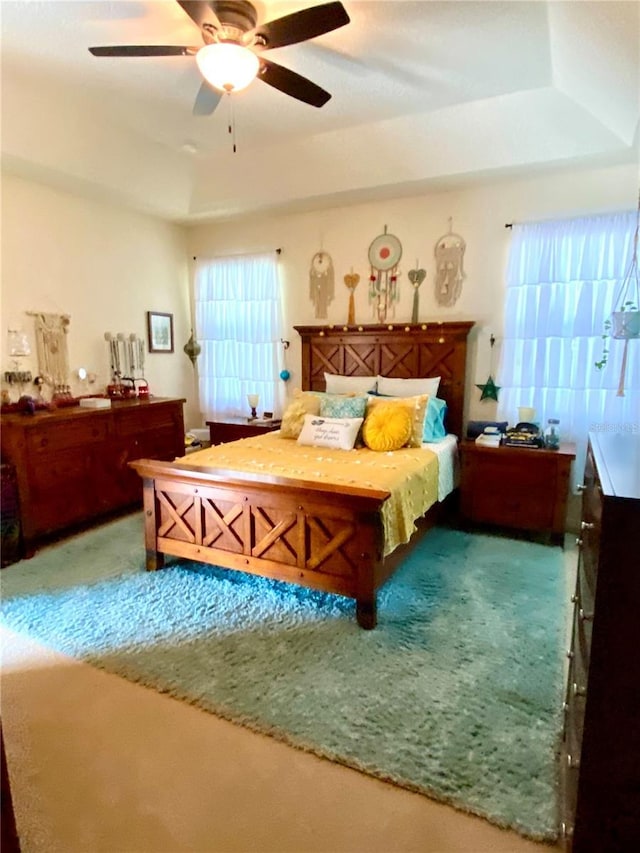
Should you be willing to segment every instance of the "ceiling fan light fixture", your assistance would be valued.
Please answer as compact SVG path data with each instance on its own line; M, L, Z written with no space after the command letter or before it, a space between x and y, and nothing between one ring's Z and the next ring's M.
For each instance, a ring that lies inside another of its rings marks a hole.
M259 60L255 53L242 45L230 42L220 42L207 45L200 49L196 55L196 60L201 73L210 85L223 92L235 92L246 88L257 75L259 68Z

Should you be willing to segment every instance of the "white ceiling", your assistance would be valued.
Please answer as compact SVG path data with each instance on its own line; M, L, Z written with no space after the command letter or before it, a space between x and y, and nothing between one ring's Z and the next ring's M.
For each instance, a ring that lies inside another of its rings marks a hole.
M91 57L88 46L118 44L201 44L199 30L174 0L74 0L2 0L2 156L5 169L128 204L177 221L213 220L273 208L302 209L421 191L429 187L563 166L637 162L640 103L640 4L636 2L544 2L439 0L343 0L352 23L315 40L268 52L268 57L313 80L334 95L322 109L311 108L257 80L245 91L222 101L212 116L193 117L191 110L201 80L194 57L116 59ZM318 2L254 2L260 21L271 20ZM235 119L237 154L227 131L231 104Z

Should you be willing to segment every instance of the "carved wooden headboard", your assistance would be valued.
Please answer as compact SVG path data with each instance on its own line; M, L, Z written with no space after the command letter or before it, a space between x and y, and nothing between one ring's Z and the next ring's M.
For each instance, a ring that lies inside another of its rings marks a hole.
M294 326L302 341L302 390L325 390L324 372L351 376L366 375L410 378L442 376L438 396L448 402L447 430L463 438L463 419L467 346L467 337L474 323L469 321L400 324L343 326Z

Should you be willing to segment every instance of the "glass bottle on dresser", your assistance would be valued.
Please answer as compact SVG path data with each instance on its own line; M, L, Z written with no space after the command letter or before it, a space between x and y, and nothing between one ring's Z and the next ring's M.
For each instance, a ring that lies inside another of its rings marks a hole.
M547 425L544 432L544 444L546 449L555 450L559 449L560 443L560 431L559 427L560 421L552 418L547 420Z

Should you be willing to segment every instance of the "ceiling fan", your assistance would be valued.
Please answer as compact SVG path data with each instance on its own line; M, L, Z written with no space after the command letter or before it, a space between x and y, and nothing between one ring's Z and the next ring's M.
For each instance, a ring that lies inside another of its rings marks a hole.
M331 98L330 94L308 79L262 56L263 51L298 43L317 37L347 24L351 21L341 2L330 2L298 11L269 22L258 25L256 8L247 0L175 0L199 28L205 46L137 45L90 47L89 51L95 56L110 57L194 56L204 79L195 101L193 112L197 115L208 115L214 111L224 93L231 93L246 87L256 77L271 86L294 98L316 107L321 107Z

